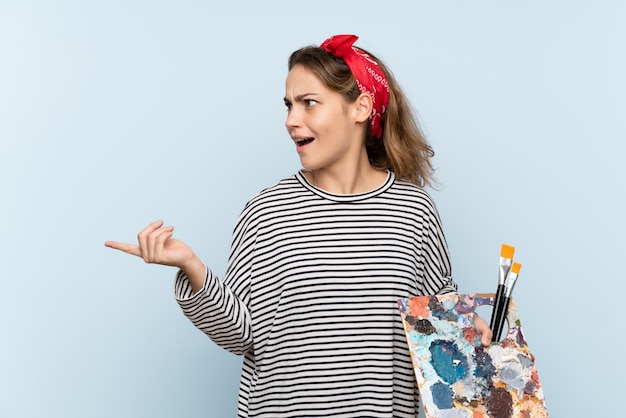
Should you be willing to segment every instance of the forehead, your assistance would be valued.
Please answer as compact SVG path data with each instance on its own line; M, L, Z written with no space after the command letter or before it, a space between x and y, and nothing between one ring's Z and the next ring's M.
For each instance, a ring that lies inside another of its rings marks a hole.
M303 66L298 64L290 70L286 78L286 96L295 96L310 93L315 93L319 94L331 92L321 81L317 75L309 69Z

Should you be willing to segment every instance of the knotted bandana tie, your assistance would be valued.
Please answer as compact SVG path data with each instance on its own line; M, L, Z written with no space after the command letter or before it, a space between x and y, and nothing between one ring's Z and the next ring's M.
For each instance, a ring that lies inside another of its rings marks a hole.
M356 35L336 35L329 38L322 43L320 47L330 54L344 60L356 80L359 90L363 93L367 92L372 99L373 105L372 113L370 117L371 132L374 137L380 139L383 132L382 125L382 121L384 113L388 104L389 96L389 89L387 80L383 71L379 65L366 53L353 45L358 38Z

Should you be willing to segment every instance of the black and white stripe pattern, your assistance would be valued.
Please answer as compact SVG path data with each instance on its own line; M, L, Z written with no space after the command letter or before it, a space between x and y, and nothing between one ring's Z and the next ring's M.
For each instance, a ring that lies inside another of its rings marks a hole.
M428 194L416 185L397 180L391 172L384 185L371 192L355 195L335 195L323 192L308 183L301 172L260 193L247 204L235 228L227 273L222 283L210 270L204 288L194 296L183 273L178 274L175 286L176 297L186 316L215 342L232 353L245 355L239 395L239 417L417 417L417 399L415 379L397 304L400 297L456 291L456 284L451 280L449 255L437 212Z

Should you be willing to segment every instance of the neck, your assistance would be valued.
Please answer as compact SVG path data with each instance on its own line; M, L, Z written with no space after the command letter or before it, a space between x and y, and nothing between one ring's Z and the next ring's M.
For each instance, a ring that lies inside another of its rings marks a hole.
M314 185L320 189L335 194L358 194L367 192L376 189L383 183L387 176L387 173L372 167L366 158L365 163L361 162L351 167L329 167L316 169L309 171L308 180Z

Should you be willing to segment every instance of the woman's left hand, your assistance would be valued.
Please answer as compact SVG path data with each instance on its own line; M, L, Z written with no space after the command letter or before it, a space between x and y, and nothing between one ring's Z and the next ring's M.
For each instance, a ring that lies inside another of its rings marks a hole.
M481 318L478 314L474 313L474 325L476 330L481 336L481 342L483 346L487 347L491 343L493 336L492 331L486 321Z

